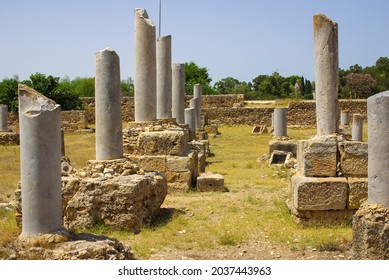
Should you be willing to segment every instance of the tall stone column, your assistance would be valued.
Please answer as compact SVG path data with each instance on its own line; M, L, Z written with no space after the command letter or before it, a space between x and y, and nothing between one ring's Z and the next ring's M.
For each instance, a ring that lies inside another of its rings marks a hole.
M22 208L22 234L29 236L35 236L59 230L62 228L62 206L61 183L61 109L59 105L36 91L24 85L19 85L19 104L20 138L21 180Z
M189 106L190 108L194 108L195 119L195 123L194 132L196 132L196 129L199 127L201 127L201 125L199 125L201 120L200 121L199 106L199 99L197 97L189 100Z
M3 104L0 104L0 131L8 131L8 106Z
M363 141L363 116L360 114L353 114L352 134L352 140L355 141Z
M314 27L314 56L315 82L316 108L317 130L317 135L330 135L336 133L338 129L339 103L338 105L338 25L322 14L318 14L313 17Z
M123 146L122 123L121 104L120 81L120 59L116 52L112 48L108 48L96 53L95 97L95 113L96 135L96 160L105 160L118 159L123 157Z
M135 9L135 76L134 80L135 92L135 96L134 100L135 106L135 122L154 121L156 120L157 103L156 92L156 37L155 26L148 16L146 10L142 9Z
M185 111L185 124L189 125L189 127L191 130L191 131L195 133L196 132L195 119L196 112L195 108L191 107L193 108L186 108Z
M158 38L157 43L157 119L163 119L172 117L172 65L171 42L171 35L167 36L162 36Z
M287 136L287 119L286 108L275 108L274 111L274 136L278 137L282 137Z
M202 103L202 85L200 84L196 84L195 83L193 93L194 91L193 97L198 99L197 103L198 103L196 110L196 128L199 129L201 128L201 121Z
M176 119L177 123L181 124L185 124L185 64L179 64L175 63L172 67L172 117Z
M367 202L363 203L355 215L353 221L353 238L352 257L355 259L378 259L385 260L389 259L389 236L388 232L389 218L389 145L387 140L389 135L389 91L385 91L368 98L367 103L368 127L368 198Z

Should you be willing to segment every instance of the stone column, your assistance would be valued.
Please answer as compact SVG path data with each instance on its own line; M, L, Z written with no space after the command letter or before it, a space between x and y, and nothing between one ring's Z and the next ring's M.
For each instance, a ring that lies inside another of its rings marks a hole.
M352 133L352 140L355 141L363 141L363 116L360 114L353 114L353 118Z
M162 36L158 38L157 43L157 119L164 119L172 117L172 65L171 42L171 35L167 36Z
M123 145L121 104L120 81L120 59L116 52L110 48L108 48L96 53L95 97L95 114L96 136L96 160L105 160L118 159L123 157Z
M200 84L196 84L195 83L193 93L194 91L193 97L198 99L196 111L196 127L197 129L201 129L201 121L202 103L202 85Z
M185 111L185 124L189 125L189 127L191 130L191 131L195 133L196 131L195 120L196 112L195 108L191 107L192 108L186 108Z
M0 131L8 131L8 106L3 104L0 104Z
M389 259L389 236L388 232L389 218L389 146L387 141L389 133L389 91L385 91L368 98L367 103L368 127L368 201L364 202L354 216L353 221L353 236L352 257L355 259L378 259L385 260Z
M61 109L59 105L32 89L23 85L19 85L19 104L20 138L21 180L22 208L22 234L29 236L35 236L56 231L62 229L62 206L61 183Z
M189 100L189 107L195 109L195 127L194 132L196 132L196 129L201 127L201 123L199 111L199 103L200 103L198 98L197 97Z
M287 135L287 121L286 108L275 108L274 111L274 136L277 137L286 137Z
M185 64L178 64L174 63L172 67L172 117L175 118L178 124L185 124Z
M136 9L135 12L135 76L134 80L135 92L134 102L135 104L135 122L154 121L156 120L156 71L156 37L155 26L148 16L146 10L142 9Z
M350 123L350 115L349 111L341 111L340 122L341 125L344 126L348 127Z
M316 105L317 133L319 135L330 135L336 133L338 130L338 118L339 114L338 93L338 25L322 14L318 14L313 17L314 25L314 51L315 77L316 87L315 85Z

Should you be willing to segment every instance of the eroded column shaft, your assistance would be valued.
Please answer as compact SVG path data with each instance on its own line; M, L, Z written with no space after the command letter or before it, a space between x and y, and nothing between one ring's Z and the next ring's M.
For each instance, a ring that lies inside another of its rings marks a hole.
M196 84L195 83L193 92L193 97L198 99L197 103L196 112L196 128L199 129L201 128L201 121L202 103L202 85L200 84Z
M62 227L62 205L61 182L61 109L59 105L34 90L23 85L19 85L19 104L20 138L21 180L22 206L22 233L30 236L34 236L60 230Z
M135 106L135 122L152 121L156 120L157 103L156 100L156 37L155 26L148 16L146 10L142 9L135 9L135 78L134 78L135 94L134 100Z
M8 106L3 104L0 104L0 131L8 131Z
M119 57L115 51L109 48L96 53L96 65L95 88L95 113L96 135L96 160L105 160L118 159L123 157L123 145L121 104L120 81L120 61Z
M322 14L318 14L313 17L314 25L314 57L316 105L317 133L319 135L330 135L336 133L338 130L338 118L339 114L338 93L338 25Z
M355 141L363 141L363 116L360 114L353 114L352 134L352 140Z
M275 108L274 111L274 136L278 137L282 137L287 136L287 119L286 108Z
M185 124L185 64L173 64L172 69L172 117L176 119L177 123L181 124Z
M172 65L171 42L171 35L167 36L162 36L158 38L157 43L157 119L172 118Z

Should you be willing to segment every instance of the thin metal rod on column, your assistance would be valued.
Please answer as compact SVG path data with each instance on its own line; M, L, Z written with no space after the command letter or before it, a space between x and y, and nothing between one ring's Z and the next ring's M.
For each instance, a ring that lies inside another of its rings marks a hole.
M161 36L161 8L162 10L161 0L159 0L159 36Z

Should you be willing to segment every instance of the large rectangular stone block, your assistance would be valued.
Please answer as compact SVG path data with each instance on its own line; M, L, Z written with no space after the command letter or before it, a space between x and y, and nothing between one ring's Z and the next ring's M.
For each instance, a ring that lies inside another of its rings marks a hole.
M348 204L347 205L348 209L359 209L359 206L360 208L362 202L367 199L368 195L368 179L366 178L348 178L349 190Z
M184 156L180 157L176 156L168 156L166 159L166 167L167 171L174 172L180 172L189 171L193 173L195 170L195 163L193 158L188 156Z
M140 168L146 171L155 171L164 173L167 169L166 168L167 163L166 165L167 159L166 161L167 156L141 156L139 157L139 161L138 163Z
M363 142L349 141L345 141L338 144L340 156L340 171L344 177L367 177L368 155L368 144Z
M324 141L313 139L308 140L302 140L298 142L298 150L297 154L298 160L298 169L299 173L307 177L335 177L337 172L337 142L330 139Z
M271 154L275 151L281 151L288 152L292 153L295 158L297 154L297 140L291 139L285 140L275 139L271 139L269 142L269 154Z
M177 190L186 191L192 188L192 174L189 170L184 172L167 172L165 173L168 185L168 189L169 191L173 191Z
M348 184L346 178L338 177L317 178L313 177L305 177L298 174L292 177L293 203L294 207L298 210L339 210L346 209L347 200L348 198Z
M165 130L165 131L142 132L139 136L137 142L137 149L140 154L149 155L171 155L180 156L184 153L188 140L188 134L181 130L173 131L169 131Z

